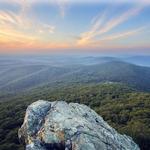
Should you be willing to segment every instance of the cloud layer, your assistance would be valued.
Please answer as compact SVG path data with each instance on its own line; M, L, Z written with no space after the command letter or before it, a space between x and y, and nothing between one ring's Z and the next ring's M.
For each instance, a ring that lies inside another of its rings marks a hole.
M140 27L136 29L129 30L123 31L125 32L120 31L120 33L115 33L112 35L110 35L110 33L113 29L117 28L117 27L135 16L136 16L142 11L143 7L136 7L138 8L134 8L130 9L117 17L115 17L109 20L107 17L108 13L105 12L101 15L93 19L95 20L92 25L89 30L85 32L80 35L80 39L77 42L77 44L83 46L85 45L98 44L98 42L100 47L102 45L102 41L104 44L104 41L108 43L112 40L118 40L122 38L131 36L141 32L144 28L142 27ZM108 11L109 13L109 10Z
M146 36L145 33L148 25L146 23L142 24L139 22L133 23L132 19L137 18L141 15L146 6L149 7L150 1L148 0L133 0L131 5L131 1L123 0L120 3L120 0L108 0L107 2L102 0L83 0L82 2L78 0L12 0L11 2L8 0L0 0L0 3L6 3L10 5L6 10L0 10L0 49L19 49L23 48L36 49L56 49L54 48L63 49L78 49L95 48L99 49L108 48L125 47L125 43L132 47L135 45L135 40L142 41L143 44ZM120 9L120 6L124 6L124 2L126 6L130 5L130 7L124 7L125 9L117 14L108 9L110 7L114 7L114 9ZM20 8L19 11L8 10L12 3L19 5ZM38 12L33 9L36 4L42 9L43 16ZM105 9L102 8L103 4L110 6ZM100 11L95 12L94 9L99 6ZM86 3L98 3L95 5L90 5ZM54 9L48 9L47 10L46 6L49 6ZM94 8L91 10L89 9L89 5ZM143 40L139 38L143 36ZM137 45L141 43L139 41ZM74 10L72 8L75 6ZM87 7L88 11L85 9ZM51 11L55 9L54 12ZM71 18L66 18L69 16ZM80 6L79 8L76 6ZM146 40L148 41L148 37ZM148 45L147 43L144 45ZM81 6L86 5L83 7Z

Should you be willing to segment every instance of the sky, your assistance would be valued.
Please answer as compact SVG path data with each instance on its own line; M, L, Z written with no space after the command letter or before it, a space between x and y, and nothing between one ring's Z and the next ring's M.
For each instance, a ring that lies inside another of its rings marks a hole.
M96 53L141 53L150 54L150 0L132 0L132 2L127 0L107 0L81 0L58 0L0 0L0 53L62 53L89 53L87 52Z

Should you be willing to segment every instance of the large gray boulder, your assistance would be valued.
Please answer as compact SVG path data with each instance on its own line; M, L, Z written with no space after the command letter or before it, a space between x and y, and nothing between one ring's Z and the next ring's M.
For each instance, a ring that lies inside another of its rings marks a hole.
M125 135L122 135L116 132L116 130L111 127L95 112L87 106L75 103L71 103L69 104L63 101L51 102L40 100L35 102L28 107L26 111L26 116L25 114L24 122L18 133L20 141L24 142L26 146L26 150L139 150L139 146L135 144L131 138Z

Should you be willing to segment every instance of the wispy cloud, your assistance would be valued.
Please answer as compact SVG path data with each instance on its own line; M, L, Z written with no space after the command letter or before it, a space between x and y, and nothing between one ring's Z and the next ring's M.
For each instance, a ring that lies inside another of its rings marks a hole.
M105 21L107 17L105 13L101 16L96 19L92 26L89 30L90 31L85 32L80 35L80 38L77 43L79 45L85 45L89 44L93 42L94 44L95 39L105 39L112 40L120 38L125 36L129 36L134 34L138 32L140 30L138 29L131 31L127 31L123 33L117 34L119 35L110 36L108 35L111 30L112 31L115 28L128 20L133 17L139 14L143 8L144 7L139 7L137 8L133 8L124 13L118 17L112 19L106 22L107 21ZM107 35L105 35L106 33Z
M37 2L41 2L45 3L44 2L49 4L53 4L57 5L57 6L59 10L60 15L63 19L65 17L66 13L69 3L73 2L71 1L73 0L69 1L71 0L19 0L21 1L17 0L14 0L12 1L18 4L22 7L22 14L26 14L30 8L31 5L34 4L39 3Z
M106 3L116 3L114 2L119 3L150 3L150 1L148 0L131 0L133 1L129 0L106 0L108 1L104 0L81 0L83 1L79 0L58 0L61 2L65 2L63 1L70 3L88 3L86 2L91 3L103 3L101 2ZM45 2L49 2L54 3L57 1L55 0L25 0L28 2L32 3L37 2L41 2L41 1ZM19 0L11 0L11 1L16 2L21 1ZM10 0L0 0L1 1L9 1L10 2Z
M57 5L58 5L61 17L64 18L66 14L66 2L64 1L56 0Z
M48 40L44 38L50 36L53 32L54 34L55 27L50 25L39 22L37 22L34 20L29 19L25 17L22 17L22 15L13 13L14 12L8 11L0 11L0 37L1 45L3 44L1 43L8 45L16 45L20 44L29 45L38 43L43 41L44 42Z
M92 45L93 44L108 43L106 42L116 40L121 40L123 38L127 38L134 35L138 34L144 30L145 29L147 28L145 27L141 27L139 28L134 30L134 29L130 31L123 32L114 34L113 35L109 35L105 37L100 39L101 40L96 41L98 40L92 41Z
M130 25L134 28L129 27L130 26L128 23L132 24L132 18L139 15L143 8L143 5L148 5L150 2L149 0L133 0L131 6L130 4L120 5L120 3L131 3L131 1L123 0L84 0L83 1L79 0L10 0L0 0L0 2L7 2L9 5L7 9L2 9L0 12L0 47L35 47L48 48L52 47L67 48L87 48L91 46L99 46L107 47L114 43L119 45L120 40L129 41L130 37L143 33L144 28L139 26L141 24L146 24L144 23L138 23L136 19L133 25ZM102 8L103 4L101 3L108 3L106 6L114 10L115 8L111 6L116 6L115 2L117 2L117 6L119 6L118 14L115 14L116 9L112 14L110 10L103 10L106 8ZM91 8L84 18L84 13L82 7L75 7L78 5L72 5L72 3L85 3L85 10ZM93 17L90 21L88 20L91 15L96 12L98 8L99 5L100 13ZM16 3L17 7L15 11L13 11L14 8L9 10L11 3ZM48 10L46 5L48 1L48 4L54 3L50 7L52 6L55 10ZM93 3L98 3L98 5L90 5L86 2ZM59 12L59 17L57 13L56 16L51 14ZM70 19L68 22L67 14L68 12ZM87 20L89 23L89 29L87 29ZM36 10L37 6L41 9ZM139 16L144 19L148 16L144 17ZM94 7L97 7L95 12ZM131 42L135 43L133 39ZM129 25L128 29L126 25ZM127 38L125 40L122 38ZM82 31L82 33L78 33ZM77 10L73 9L76 8ZM120 9L123 8L123 10Z

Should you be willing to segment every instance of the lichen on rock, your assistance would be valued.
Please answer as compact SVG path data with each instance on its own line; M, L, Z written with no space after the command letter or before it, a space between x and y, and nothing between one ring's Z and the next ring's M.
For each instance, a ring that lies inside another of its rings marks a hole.
M84 105L75 103L67 103L63 101L47 102L49 101L38 100L40 101L35 102L28 107L26 113L23 125L19 130L18 134L20 141L26 145L26 150L139 150L138 145L134 143L131 137L117 133L117 131L111 127L94 111L88 107Z

